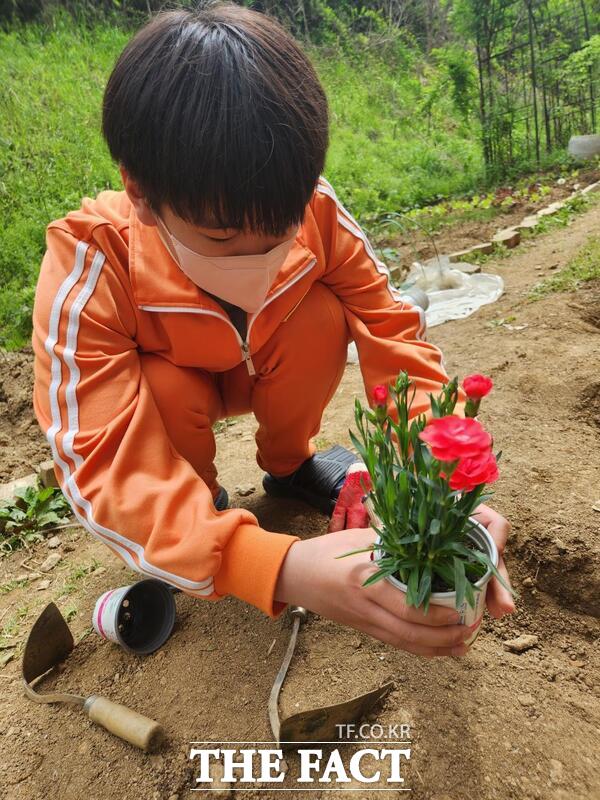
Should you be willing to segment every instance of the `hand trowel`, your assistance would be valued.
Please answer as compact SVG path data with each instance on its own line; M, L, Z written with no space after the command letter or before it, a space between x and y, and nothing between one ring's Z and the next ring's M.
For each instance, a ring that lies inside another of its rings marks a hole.
M281 748L295 743L310 742L332 742L340 740L340 727L360 720L385 698L394 687L393 683L389 682L378 688L345 701L332 705L304 710L281 720L279 716L278 703L279 695L294 653L299 630L301 623L307 619L308 613L306 609L298 606L291 606L289 612L293 619L292 630L287 650L271 691L268 705L269 719L274 739Z
M44 694L37 693L32 687L31 683L67 657L74 647L74 640L68 625L56 605L51 602L44 609L30 631L25 647L22 666L22 679L27 697L37 703L65 702L82 707L92 721L102 726L108 731L135 746L145 751L153 750L162 740L163 730L157 722L122 705L96 695L85 697L67 693L55 692Z

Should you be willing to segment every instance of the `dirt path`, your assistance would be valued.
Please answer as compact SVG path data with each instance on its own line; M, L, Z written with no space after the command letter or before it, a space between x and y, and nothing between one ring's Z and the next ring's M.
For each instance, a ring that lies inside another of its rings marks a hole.
M521 597L517 613L503 622L488 621L473 651L463 659L428 661L405 655L324 620L312 618L304 630L281 701L284 713L349 697L392 677L397 686L377 720L384 724L408 723L412 726L413 754L404 776L415 800L530 800L595 800L600 797L600 656L597 649L600 636L600 515L590 507L600 496L599 406L600 402L600 329L591 322L600 304L600 286L590 284L574 293L555 294L531 305L525 300L528 289L543 276L563 267L600 225L599 206L571 225L523 246L511 258L486 264L485 269L503 274L507 293L469 318L432 328L428 338L443 349L450 374L482 371L492 376L496 387L481 416L504 454L492 504L514 525L507 561ZM50 588L36 592L39 580L23 580L13 589L8 582L27 573L21 552L0 563L0 624L20 643L39 609L53 597L64 613L72 613L71 628L81 639L64 672L45 683L81 693L101 693L162 721L169 735L168 745L157 755L146 757L90 725L81 714L63 707L37 707L22 697L17 675L18 655L0 671L1 723L0 782L10 800L43 798L117 800L170 800L187 797L194 780L187 752L190 740L269 740L266 700L290 633L287 617L273 622L233 599L210 605L179 595L177 631L158 654L138 659L88 633L94 599L107 588L129 583L135 576L86 534L76 529L62 532L62 562L52 571ZM263 496L253 454L253 421L245 417L219 434L220 480L233 492L237 484L254 482L257 492L234 500L256 512L265 528L313 536L325 530L325 519L296 504L275 504ZM363 390L358 367L350 367L325 419L317 444L348 443L353 396ZM505 651L501 642L523 632L538 635L539 645L519 656ZM512 314L524 329L515 332L491 322ZM40 544L25 565L34 568L48 553ZM2 374L0 380L10 380L10 359ZM251 799L258 794L241 791L236 796ZM39 437L31 433L31 441L44 450ZM366 790L356 797L377 796Z

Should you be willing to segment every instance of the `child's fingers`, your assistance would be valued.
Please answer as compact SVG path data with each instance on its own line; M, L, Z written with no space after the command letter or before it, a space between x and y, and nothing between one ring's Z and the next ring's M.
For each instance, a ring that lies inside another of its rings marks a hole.
M490 582L486 599L487 608L492 617L499 618L514 611L515 607L514 601L511 595L495 577ZM508 573L503 559L499 559L498 570L508 585L511 585Z

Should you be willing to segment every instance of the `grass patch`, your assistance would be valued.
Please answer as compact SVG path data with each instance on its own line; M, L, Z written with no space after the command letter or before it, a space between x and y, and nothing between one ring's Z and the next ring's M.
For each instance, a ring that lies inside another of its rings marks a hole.
M56 595L55 599L67 596L74 593L80 586L80 582L101 567L101 564L95 557L90 564L81 564L73 568L65 579L61 591Z
M529 300L536 301L554 292L571 291L576 290L582 282L600 279L600 237L592 236L581 250L563 269L534 287L528 296Z
M29 579L15 580L14 579L8 581L0 586L0 595L9 593L15 589L25 587L29 583Z
M4 624L0 632L0 648L4 649L8 647L16 646L16 642L10 641L16 638L20 630L20 624L27 615L29 610L29 605L23 605L18 608Z

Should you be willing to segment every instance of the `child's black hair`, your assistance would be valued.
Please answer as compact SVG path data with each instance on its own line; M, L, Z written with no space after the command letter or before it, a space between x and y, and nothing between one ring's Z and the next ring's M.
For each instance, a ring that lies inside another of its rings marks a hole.
M157 212L164 203L176 214L194 225L252 230L277 236L301 221L324 164L328 143L328 109L326 96L311 63L291 36L274 18L230 3L210 3L194 10L184 9L159 13L133 37L121 54L108 81L103 102L103 133L113 158L122 164L142 189L148 203Z

